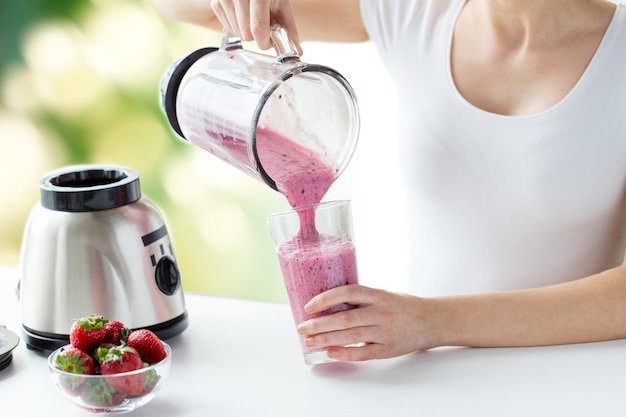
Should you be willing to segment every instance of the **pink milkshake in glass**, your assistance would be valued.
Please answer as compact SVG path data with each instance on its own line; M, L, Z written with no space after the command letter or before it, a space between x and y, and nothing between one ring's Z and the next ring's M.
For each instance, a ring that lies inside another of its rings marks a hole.
M268 219L270 228L275 244L291 308L296 325L310 318L352 308L348 305L340 305L316 315L309 315L304 310L304 305L314 296L337 286L358 283L358 275L355 248L353 241L352 221L349 201L334 201L314 205L298 207L293 210L272 215ZM332 361L327 357L325 350L316 350L308 348L301 336L301 341L305 362L310 365Z

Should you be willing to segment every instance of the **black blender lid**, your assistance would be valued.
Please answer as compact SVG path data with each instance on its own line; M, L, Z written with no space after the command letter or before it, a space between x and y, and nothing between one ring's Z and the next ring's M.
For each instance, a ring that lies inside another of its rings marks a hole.
M141 194L138 174L129 168L110 166L92 166L88 165L68 167L48 174L42 178L40 182L41 202L42 206L55 211L76 212L86 212L112 209L136 202L141 198Z
M19 337L14 333L8 330L5 326L0 325L0 371L6 368L11 363L12 359L12 352L15 347L19 344Z
M173 130L183 139L187 140L184 136L179 124L176 109L176 102L179 88L183 78L191 66L197 61L204 56L219 49L216 47L205 47L195 51L183 58L173 63L161 80L160 84L161 106Z

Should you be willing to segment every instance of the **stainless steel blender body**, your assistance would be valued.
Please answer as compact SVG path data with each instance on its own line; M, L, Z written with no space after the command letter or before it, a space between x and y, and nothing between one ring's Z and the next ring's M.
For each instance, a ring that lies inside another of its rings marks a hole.
M89 166L85 167L71 167L49 174L40 183L42 199L32 210L25 231L20 262L20 296L23 329L28 346L51 349L66 343L70 327L74 319L91 314L98 314L121 321L131 328L151 328L164 339L179 333L187 327L187 317L179 272L171 240L163 217L158 208L146 197L141 195L138 174L128 168Z

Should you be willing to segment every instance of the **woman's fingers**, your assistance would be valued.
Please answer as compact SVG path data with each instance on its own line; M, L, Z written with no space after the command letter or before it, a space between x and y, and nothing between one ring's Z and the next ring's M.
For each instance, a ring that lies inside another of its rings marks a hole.
M336 345L345 345L359 343L382 343L381 337L385 335L380 328L388 314L381 314L380 308L373 306L376 301L383 303L388 293L379 290L375 291L358 285L351 285L334 288L317 296L307 304L307 313L313 313L320 312L337 305L346 303L358 307L322 316L301 323L296 327L299 333L306 336L305 343L312 347L324 347Z
M296 45L297 50L301 55L301 49L294 15L289 1L279 0L211 0L211 7L217 17L232 36L238 37L245 41L255 40L260 49L265 50L271 48L270 33L271 24L279 24L286 30L292 42Z
M229 13L228 10L223 7L220 0L211 0L211 7L214 13L225 29L234 36L239 36L237 32L238 32L233 25L234 21L231 21L230 16L233 13Z
M231 35L239 38L245 41L248 41L253 39L250 29L250 2L246 0L229 1L225 0L211 0L211 6L214 13L229 33Z
M371 318L367 308L357 308L323 316L300 323L297 327L298 334L307 335L319 335L316 346L329 346L335 344L345 344L363 342L373 342L373 329L377 324L375 319ZM366 327L370 331L365 331Z
M319 313L332 307L344 303L359 306L365 304L371 304L375 298L375 292L371 289L357 284L355 285L344 285L333 288L316 296L305 305L305 311L309 314Z
M251 1L249 10L250 14L249 28L251 36L257 43L260 49L264 50L269 49L271 45L269 33L270 33L271 17L270 0L259 0L257 1Z
M306 306L307 313L312 314L320 313L332 307L345 303L354 305L355 308L313 318L300 323L296 328L303 337L307 346L313 348L326 348L330 357L342 360L362 360L387 358L435 346L432 338L435 327L429 317L429 308L423 299L415 297L357 285L346 285L329 290L314 297Z

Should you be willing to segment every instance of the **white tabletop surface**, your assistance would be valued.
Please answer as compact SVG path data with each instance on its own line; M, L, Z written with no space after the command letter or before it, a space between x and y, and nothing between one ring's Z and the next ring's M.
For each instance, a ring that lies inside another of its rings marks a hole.
M169 340L173 353L171 370L163 388L153 401L130 414L134 416L273 416L337 416L348 413L355 416L586 416L626 416L626 341L532 348L498 348L490 349L442 348L392 359L359 363L333 363L311 367L304 364L288 306L186 293L185 297L189 318L189 327L181 334ZM85 416L91 414L70 404L57 391L48 374L45 355L27 348L23 340L13 353L13 361L0 375L0 416L13 409L25 416ZM0 267L0 323L21 336L19 302L14 291L17 279L15 270Z

